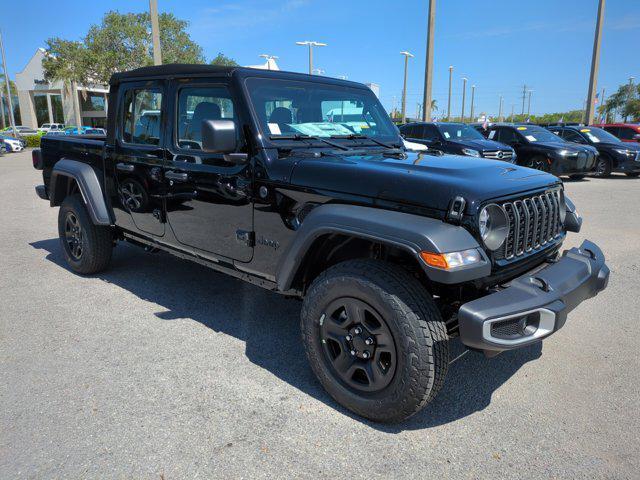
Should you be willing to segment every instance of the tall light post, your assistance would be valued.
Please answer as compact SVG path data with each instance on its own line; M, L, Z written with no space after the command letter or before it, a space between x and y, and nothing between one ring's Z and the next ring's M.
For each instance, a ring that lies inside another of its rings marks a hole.
M152 32L153 54L154 65L161 65L162 61L161 48L159 34L159 26L158 15L157 0L149 0L149 5L151 22Z
M498 122L503 122L502 114L503 108L503 95L500 95L499 100L499 107Z
M585 121L587 125L592 125L595 111L595 98L597 87L597 80L599 65L601 38L602 26L604 18L605 0L599 0L598 12L597 15L592 56L589 86L585 116Z
M530 117L531 102L531 98L533 91L534 90L529 90L528 93L528 104L527 113L527 117Z
M407 87L408 65L408 59L414 57L414 55L407 51L403 51L399 53L405 57L404 64L404 76L402 98L401 113L402 123L406 123L406 101Z
M474 104L475 90L476 86L474 85L472 85L471 90L471 102L470 117L470 121L473 122L474 120Z
M6 65L6 60L4 46L1 33L0 34L0 50L2 58L2 63L4 75L4 79L7 93L7 104L9 111L9 119L12 130L14 137L17 133L15 127L15 121L12 102L10 87L10 80L8 72Z
M449 82L448 99L447 120L448 121L450 121L451 115L451 108L452 86L453 66L449 66Z
M605 106L604 108L605 102L605 87L603 87L601 91L600 100L600 104L602 105L603 109L604 112L605 110ZM604 117L606 116L606 112L605 115L602 116L602 123L607 123L605 118ZM595 115L598 112L594 112L594 117Z
M465 112L466 89L467 80L469 80L465 77L462 78L463 82L462 103L461 122L464 122Z
M433 54L434 46L435 13L436 5L436 0L429 0L428 15L428 25L426 50L425 73L423 98L422 119L424 121L429 121L431 117L432 89Z
M306 46L308 47L309 75L313 75L313 47L323 47L328 45L325 43L315 41L311 41L305 40L307 41L300 41L296 42L297 45Z
M266 61L267 69L270 70L271 70L271 60L274 60L279 58L278 56L266 54L260 54L259 57L264 58Z

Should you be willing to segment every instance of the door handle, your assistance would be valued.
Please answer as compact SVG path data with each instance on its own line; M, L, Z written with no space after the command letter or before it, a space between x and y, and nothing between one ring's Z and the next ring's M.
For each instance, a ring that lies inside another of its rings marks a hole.
M135 168L136 167L132 164L123 163L119 163L116 165L116 169L120 171L129 172L133 172Z
M168 171L166 172L165 173L165 178L175 181L184 182L188 180L188 174L186 173L172 171Z

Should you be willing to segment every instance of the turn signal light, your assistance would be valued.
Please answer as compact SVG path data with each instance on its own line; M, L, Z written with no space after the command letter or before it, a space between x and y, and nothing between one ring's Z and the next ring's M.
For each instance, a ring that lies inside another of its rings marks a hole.
M421 258L429 265L433 267L445 269L450 268L445 257L443 254L427 252L422 251L420 254Z
M478 249L469 249L464 251L444 253L420 252L421 258L430 266L446 270L479 263L483 260Z

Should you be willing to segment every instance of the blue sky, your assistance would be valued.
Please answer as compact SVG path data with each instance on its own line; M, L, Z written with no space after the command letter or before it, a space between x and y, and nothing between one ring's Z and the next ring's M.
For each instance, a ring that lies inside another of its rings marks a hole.
M331 76L347 75L351 80L378 83L381 87L381 99L387 108L399 102L402 88L403 60L399 52L407 49L416 55L410 62L407 110L412 114L421 98L426 36L426 0L383 1L291 0L158 0L160 11L168 11L190 22L189 33L203 48L208 60L221 51L244 65L259 63L261 53L278 55L281 69L307 72L307 53L304 47L296 46L294 41L310 39L328 43L327 47L316 50L315 65ZM446 110L449 64L454 66L453 114L460 114L462 76L476 86L476 111L497 114L500 93L504 95L506 114L515 103L517 113L521 107L522 85L526 82L533 91L531 111L535 114L582 108L587 88L598 0L438 0L435 35L434 78L433 94L442 112ZM27 2L11 2L10 14L0 18L6 49L9 73L13 77L48 37L57 36L80 40L92 23L98 23L106 10L141 11L148 8L148 0L94 2L65 0L53 7L50 1L31 0ZM609 94L632 75L640 81L640 0L608 0L603 35L599 83Z

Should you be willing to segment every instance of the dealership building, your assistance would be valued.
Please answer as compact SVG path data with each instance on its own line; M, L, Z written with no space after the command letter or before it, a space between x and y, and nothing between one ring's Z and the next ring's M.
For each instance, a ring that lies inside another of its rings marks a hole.
M45 50L41 47L35 53L21 72L17 73L15 79L21 120L21 124L35 129L46 123L63 123L69 125L75 125L75 119L72 96L69 88L64 86L62 81L49 82L45 79L42 62L45 57ZM80 86L78 88L78 100L83 126L106 127L108 86L102 85Z

